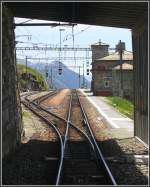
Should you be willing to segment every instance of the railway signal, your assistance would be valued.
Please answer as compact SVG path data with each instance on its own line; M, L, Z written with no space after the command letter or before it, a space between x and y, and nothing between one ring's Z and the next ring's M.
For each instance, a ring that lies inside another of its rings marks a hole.
M62 68L60 67L59 66L58 71L59 75L63 74L62 73Z
M89 75L89 61L86 61L86 66L87 70L86 68L86 74Z
M87 75L89 75L89 69L87 69Z
M48 77L48 72L46 72L46 77Z

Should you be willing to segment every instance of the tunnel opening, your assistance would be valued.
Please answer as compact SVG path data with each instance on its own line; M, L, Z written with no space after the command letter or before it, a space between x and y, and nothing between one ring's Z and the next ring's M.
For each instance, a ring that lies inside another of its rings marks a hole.
M134 100L134 136L139 136L146 144L148 141L148 123L147 82L148 84L147 75L147 43L147 26L145 9L147 10L145 4L140 5L140 9L137 3L134 15L130 15L130 12L126 20L122 14L119 21L115 16L116 9L124 10L128 4L120 4L117 6L111 3L108 7L104 4L102 4L96 8L95 4L91 4L87 3L87 11L90 12L89 7L95 9L95 22L90 19L90 16L86 19L83 14L81 14L83 8L83 4L75 3L70 10L71 18L66 15L62 18L54 11L52 15L54 14L53 19L59 22L62 21L65 25L65 21L69 21L69 24L74 23L81 23L97 25L106 25L122 27L128 27L132 29L133 49L133 62L117 67L118 66L113 66L113 70L110 77L110 70L107 72L102 62L106 60L107 55L95 60L95 66L90 72L90 64L88 60L89 54L85 54L86 71L82 71L85 67L83 62L82 66L76 64L77 63L74 42L76 42L73 29L71 33L73 53L71 59L72 58L75 64L75 67L71 67L74 71L77 66L77 73L79 72L76 80L77 86L71 89L80 88L87 93L95 87L93 83L89 90L86 90L85 78L85 74L93 74L93 69L99 69L100 73L106 71L102 78L103 82L103 90L101 93L101 89L95 91L94 95L108 96L112 94L109 89L112 83L112 78L116 82L117 76L117 74L122 67L125 71L128 65L129 74L131 74L132 68L133 66L133 78L134 86L131 88L134 90L133 97L127 94L123 96L127 98L127 99ZM3 75L3 107L4 111L3 118L3 152L4 156L16 148L21 141L21 133L27 133L23 131L23 127L21 123L21 115L22 111L20 101L19 90L16 77L16 69L15 64L17 60L16 56L19 41L21 48L26 41L27 40L18 41L14 40L14 32L9 32L14 29L13 19L14 15L18 17L28 17L29 19L46 18L42 20L47 20L46 11L50 12L43 3L46 16L42 16L43 12L41 10L41 16L36 13L41 5L37 3L36 8L34 6L34 2L31 7L26 2L24 8L29 10L28 15L24 12L20 12L20 4L7 3L8 9L12 11L12 14L3 9L3 20L5 25L3 31ZM53 85L53 74L61 78L65 71L61 59L62 51L61 40L59 42L59 46L48 46L52 49L57 47L59 51L57 62L57 67L49 67L47 62L43 70L45 78L39 85L35 75L30 72L34 70L29 69L29 63L32 63L31 59L34 58L29 55L23 54L23 60L25 64L23 68L24 73L19 78L24 81L27 80L28 84L22 83L22 91L32 90L33 86L35 92L43 88L47 90L45 85L49 77L49 86L51 90L56 89ZM110 23L108 18L102 20L96 17L100 9L105 16L105 12L100 7L105 7L107 13L110 9L108 8L113 8L111 17L114 23ZM53 3L52 10L55 8L64 12L64 6L62 3L58 4ZM28 40L26 44L31 42L31 35L29 29L26 33L17 34L24 36ZM59 105L58 100L53 97L52 98L53 107L48 106L55 111ZM140 13L144 15L143 20L139 20L139 22L135 22L135 16ZM37 43L33 43L29 48L48 48L47 44L43 44L46 46L37 46ZM63 35L63 28L59 28L57 36L60 39ZM44 55L45 60L50 60L46 56L47 51L44 50L45 55L41 54L39 61L41 61ZM23 118L30 115L27 111L23 111ZM115 82L117 92L120 87L119 83ZM13 115L15 116L14 120L11 124L9 120ZM37 60L37 54L33 54L33 50L30 54L34 56L35 60ZM58 160L54 157L53 159L48 157L46 160ZM122 76L129 78L127 86L131 80L129 76ZM85 180L79 177L79 183ZM122 96L122 92L116 93L115 91L116 96L118 94ZM98 45L103 43L103 39L102 41L98 41ZM8 56L7 56L9 49L12 53ZM131 10L135 4L130 4ZM23 20L27 23L30 23L30 20ZM39 136L35 133L33 139ZM73 181L76 179L71 178L67 180ZM99 63L101 63L101 67L96 66ZM63 54L65 59L68 54ZM86 104L86 107L89 108L90 104ZM63 46L64 50L69 46ZM29 183L32 181L31 177L28 181ZM7 99L8 105L4 104ZM41 75L37 75L39 80ZM147 179L143 179L145 184ZM81 79L80 72L83 74ZM123 15L126 12L121 11ZM8 69L11 74L7 73ZM36 41L40 41L38 37ZM107 43L103 46L107 47ZM120 80L120 72L118 76ZM57 72L53 71L56 68ZM6 181L4 174L4 181ZM95 181L97 179L90 179ZM33 14L31 14L33 8ZM7 36L8 40L5 40ZM20 51L23 51L20 47ZM20 55L25 52L21 52ZM13 85L10 88L9 85ZM9 86L9 92L7 89ZM14 125L12 129L12 124ZM86 53L89 49L87 49ZM46 70L50 69L50 71ZM68 93L67 97L69 97ZM84 122L86 126L86 122ZM25 143L26 139L24 139Z

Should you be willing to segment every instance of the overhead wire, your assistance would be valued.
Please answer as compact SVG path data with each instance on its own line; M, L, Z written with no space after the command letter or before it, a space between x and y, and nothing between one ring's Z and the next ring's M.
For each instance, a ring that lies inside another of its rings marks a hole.
M23 22L19 22L18 24L23 24L33 20L35 19L29 19Z
M74 30L72 25L72 34L70 35L65 36L65 39L64 37L63 42L65 42L69 40L70 39L74 40L73 41L73 50L75 47L75 43L74 45L75 41L74 43L75 39L75 35L76 36L82 33L91 27L92 26L89 26L84 29L80 31L75 34L74 35ZM76 52L74 49L74 60L76 66ZM69 36L70 36L70 37L69 38Z
M80 31L73 35L76 36L82 33L86 30L90 28L92 26L88 26L88 27ZM63 42L68 41L66 40L72 39L72 36L68 35L71 36L67 38L67 35L66 38L64 38Z
M20 43L32 43L30 44L35 45L42 44L48 46L46 45L50 45L52 44L40 43L40 42L38 38L38 36L37 38L34 34L34 38L38 41L38 43L28 42L21 42L20 40ZM23 29L25 30L23 33L22 30L18 27L16 28L20 30L18 31L23 34L23 36L25 31L29 34L31 34L31 32L26 28ZM35 57L38 57L36 56L40 54L40 56L44 56L43 55L46 56L46 52L45 50L45 55L42 53L44 52L37 51L37 54L36 52ZM25 54L23 55L26 56L27 56L24 51L20 51ZM28 20L25 22L30 21L32 20ZM23 23L23 22L22 21L22 23ZM17 54L18 54L18 53L17 52ZM33 53L32 54L33 56Z
M73 50L75 47L75 36L76 36L82 33L86 30L90 28L92 26L89 26L79 32L78 31L75 35L74 32L74 28L72 25L72 34L70 38L66 38L66 40L64 41L66 41L72 38L73 44ZM37 38L34 34L34 38L36 38L36 39L39 43L27 42L30 43L33 45L37 45L35 44L39 45L37 44L51 45L51 44L40 43L38 38L38 36ZM74 49L74 60L76 66L76 53ZM25 29L30 35L30 31L26 28ZM45 50L45 54L44 57L46 55L46 51ZM37 53L38 56L39 52L39 50ZM26 22L30 21L32 20L28 20ZM43 55L43 53L40 52L43 57L42 53ZM23 52L24 54L24 51Z

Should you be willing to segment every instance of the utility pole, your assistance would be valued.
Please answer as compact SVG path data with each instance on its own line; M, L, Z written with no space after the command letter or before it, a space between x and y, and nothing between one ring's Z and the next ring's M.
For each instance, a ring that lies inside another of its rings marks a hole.
M58 72L59 70L59 75L63 74L62 73L62 69L60 61L61 61L61 31L64 31L64 29L59 29L60 33L60 45L59 58L59 67Z
M79 89L80 87L80 65L79 67Z
M119 94L122 98L124 94L123 93L123 73L122 68L123 60L122 56L125 49L125 43L123 42L121 42L121 39L118 44L116 46L116 51L118 51L120 56L120 87L119 92L120 92Z
M83 64L83 89L85 84L84 71L84 62Z
M72 27L72 33L73 45L73 50L74 48L74 24ZM74 52L74 60L76 66L76 60L75 53L75 49Z
M48 70L48 64L46 63L45 67L45 71L46 83L48 86L49 88L48 81L48 73L49 75Z
M121 94L123 97L123 78L122 65L123 64L122 57L123 52L124 51L120 50L120 74L121 86L120 84L121 90Z
M52 73L52 66L51 68L51 87L53 90L53 86Z
M26 55L26 86L27 84L26 89L28 89L28 81L27 68L27 59L28 59Z
M26 78L27 76L27 55L26 57Z

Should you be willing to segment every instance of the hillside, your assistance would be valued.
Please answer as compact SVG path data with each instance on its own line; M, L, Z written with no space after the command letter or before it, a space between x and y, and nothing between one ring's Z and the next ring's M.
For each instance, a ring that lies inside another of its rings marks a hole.
M43 75L33 68L29 67L27 67L27 75L26 72L26 66L22 64L17 64L17 70L18 78L20 86L20 89L23 90L28 90L26 89L32 90L36 90L43 91L48 90L48 87L45 82Z
M47 65L48 75L47 81L49 85L50 88L52 83L53 88L59 89L64 88L71 88L69 89L79 88L79 77L78 70L77 68L77 72L73 71L73 70L68 68L67 66L62 63L61 62L62 69L62 73L60 76L58 73L58 61L54 61L46 65L46 63L33 63L29 61L28 62L28 66L35 68L37 70L46 78L45 75L45 69ZM85 77L85 86L90 89L91 83L92 82ZM83 82L82 68L80 71L80 87L82 86ZM20 63L25 64L25 60L21 59L16 60ZM52 73L52 79L51 76L51 71ZM90 77L89 78L90 80Z

